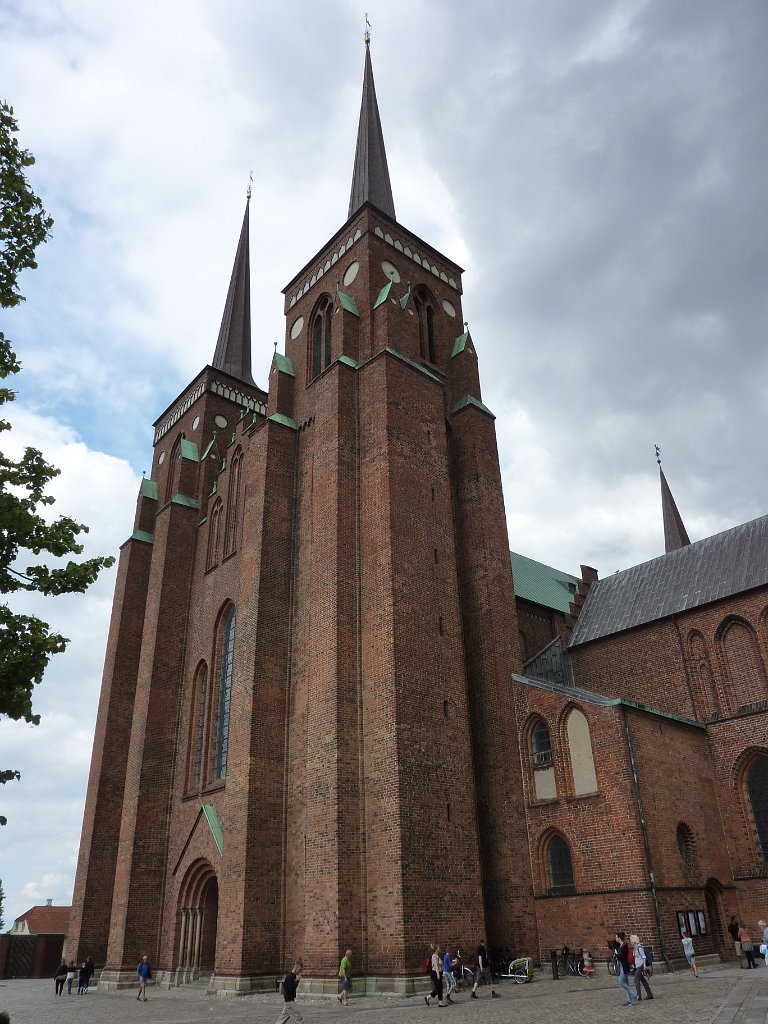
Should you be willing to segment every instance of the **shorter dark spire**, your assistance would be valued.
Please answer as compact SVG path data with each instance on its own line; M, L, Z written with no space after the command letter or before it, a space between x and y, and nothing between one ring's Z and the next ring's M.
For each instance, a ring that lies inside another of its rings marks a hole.
M212 365L250 385L255 385L251 373L250 269L249 256L249 210L251 190L249 186L245 211L238 245Z
M367 201L392 219L396 219L382 130L377 103L370 54L370 36L366 30L365 44L366 49L363 91L348 216L350 217Z
M666 553L687 546L691 543L661 466L659 446L655 446L656 452L656 459L659 466L661 490L663 521Z

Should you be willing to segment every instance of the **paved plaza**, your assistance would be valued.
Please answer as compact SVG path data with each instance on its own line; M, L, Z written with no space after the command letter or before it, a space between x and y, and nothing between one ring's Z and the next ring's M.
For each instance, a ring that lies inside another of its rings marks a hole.
M598 976L591 980L571 977L554 982L546 971L538 971L533 982L522 987L506 980L498 987L503 998L492 1000L488 988L480 989L481 998L473 1001L464 993L443 1013L435 1004L427 1009L421 996L408 999L360 998L343 1010L332 997L299 1000L306 1024L332 1024L341 1019L364 1024L410 1024L438 1017L468 1024L525 1024L538 1021L554 1024L605 1024L639 1017L649 1024L768 1024L768 969L762 967L752 973L728 966L702 970L697 981L688 971L671 974L657 974L652 980L655 1000L624 1007L624 992L601 963ZM138 1020L155 1024L242 1024L275 1024L283 1004L277 993L226 999L209 997L199 990L181 989L167 991L148 988L148 1002L136 1002L135 991L107 992L91 991L87 996L54 996L53 981L0 981L0 1008L10 1013L11 1024L92 1024L98 1022L121 1024Z

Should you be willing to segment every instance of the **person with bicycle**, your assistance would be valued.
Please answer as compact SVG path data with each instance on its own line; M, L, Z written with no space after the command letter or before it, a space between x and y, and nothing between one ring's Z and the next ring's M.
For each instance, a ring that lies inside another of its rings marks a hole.
M646 967L647 959L644 948L637 934L631 934L629 941L634 953L635 977L635 988L638 1001L642 999L641 992L641 982L644 987L646 992L646 999L654 999L653 994L647 980L647 971Z
M627 994L627 1002L623 1005L630 1006L637 1002L638 997L632 994L628 978L629 972L629 954L630 948L629 944L626 940L626 934L624 931L616 932L615 938L618 944L616 952L619 965L619 985L624 988Z

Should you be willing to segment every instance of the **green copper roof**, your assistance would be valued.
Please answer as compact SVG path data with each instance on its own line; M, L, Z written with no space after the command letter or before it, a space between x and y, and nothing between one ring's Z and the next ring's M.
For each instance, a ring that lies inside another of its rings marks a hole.
M380 291L377 298L374 303L373 308L374 310L384 303L387 299L394 283L390 280Z
M470 395L465 395L453 405L451 412L456 413L467 407L475 407L495 420L495 416L488 407L475 397Z
M198 460L198 449L196 443L182 437L180 445L180 452L182 458L197 462Z
M425 367L417 363L402 353L388 346L384 351L404 363L410 366L419 372L436 381L440 382L440 378Z
M295 371L291 359L275 351L275 361L278 371L290 376L295 377Z
M142 478L141 491L141 495L150 499L157 500L159 496L159 487L157 482L147 478Z
M346 355L343 355L338 358L338 362L351 367L355 369L359 369L362 364L359 362Z
M130 539L145 542L143 543L153 544L154 538L154 534L141 530L135 530L132 534Z
M216 845L220 856L223 856L223 845L224 839L222 826L215 808L212 804L202 804L202 810L207 822Z
M411 286L409 283L407 290L404 294L399 301L400 306L402 310L405 310L411 294Z
M343 308L359 318L360 314L353 298L347 294L343 292L337 287L337 294L340 302Z
M577 578L520 554L510 551L513 581L516 596L563 613L567 613L579 582Z

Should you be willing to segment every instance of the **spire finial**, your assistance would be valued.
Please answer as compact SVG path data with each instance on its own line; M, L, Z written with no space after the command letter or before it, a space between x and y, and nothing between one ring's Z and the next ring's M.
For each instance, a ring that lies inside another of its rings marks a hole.
M370 34L371 24L367 13L365 13L365 26L364 38L366 47L370 46Z
M661 467L661 460L660 453L661 449L658 445L654 445L657 464Z
M252 169L249 173L249 183L246 194L247 198L247 201L249 204L252 193L253 175Z

